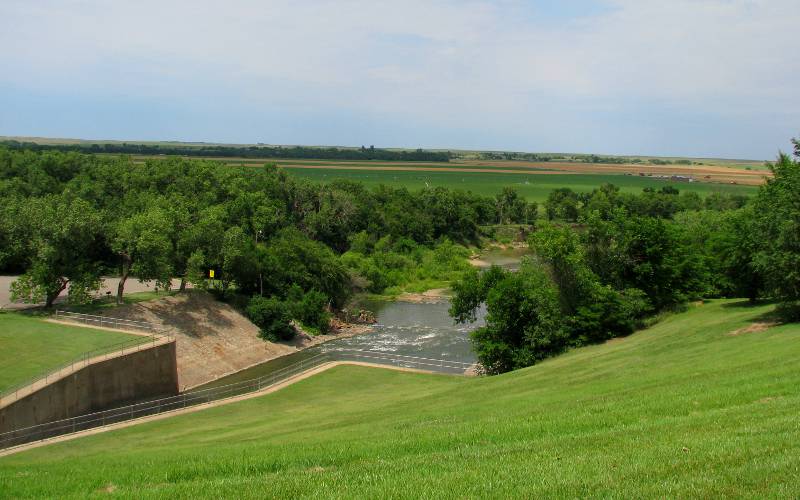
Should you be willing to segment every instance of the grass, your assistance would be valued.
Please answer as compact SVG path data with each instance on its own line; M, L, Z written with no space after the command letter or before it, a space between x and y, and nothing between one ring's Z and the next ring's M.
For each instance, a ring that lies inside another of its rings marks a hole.
M396 372L362 367L339 367L264 397L35 449L0 459L0 492L9 497L81 497L108 492L127 498L204 497L286 498L341 497L377 498L552 497L614 496L619 497L795 497L800 494L800 427L797 420L800 346L800 325L777 326L761 332L735 335L729 333L762 319L772 306L749 307L742 302L716 301L667 318L658 325L621 340L573 351L531 368L496 377L475 379Z
M41 319L15 313L0 313L0 392L17 384L25 382L36 376L44 374L74 360L87 351L103 350L124 342L141 340L146 342L147 338L117 332L100 330L83 327L50 323Z
M308 179L317 182L330 182L336 179L345 179L362 182L370 187L383 184L417 190L429 186L433 187L441 186L468 191L483 195L493 196L501 191L503 187L513 186L529 201L544 202L551 191L558 188L567 187L579 192L589 192L606 182L619 186L622 192L639 193L646 187L660 189L668 184L682 191L695 192L704 197L714 192L749 195L757 192L757 187L741 185L675 182L644 177L615 174L564 174L540 175L493 173L385 171L310 169L294 169L288 166L283 167L294 176Z

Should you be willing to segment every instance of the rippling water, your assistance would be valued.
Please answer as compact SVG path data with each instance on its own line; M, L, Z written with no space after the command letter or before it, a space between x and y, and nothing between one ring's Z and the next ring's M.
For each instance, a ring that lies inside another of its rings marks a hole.
M482 318L477 324L465 325L456 325L448 314L449 302L419 304L400 302L366 304L367 308L375 311L378 322L371 333L346 339L342 339L327 343L322 348L366 349L405 355L472 362L476 359L470 347L469 332L483 323Z
M307 359L322 351L340 348L389 352L400 355L413 356L473 363L476 359L469 342L469 332L483 324L483 311L480 311L479 319L476 323L468 325L456 325L448 313L449 301L433 303L380 302L365 304L365 307L375 312L378 323L374 327L372 332L349 338L339 339L249 368L205 385L204 387L212 387L255 378L265 375L303 359Z
M477 322L466 325L456 325L448 313L449 302L427 303L410 303L393 301L366 303L365 307L375 312L377 321L372 332L345 339L339 339L258 365L217 380L202 387L207 388L260 377L328 350L337 349L353 349L385 352L394 354L472 363L476 361L476 355L472 352L469 337L469 332L484 324L485 309L480 309ZM488 252L483 259L508 269L518 269L521 258L530 253L528 249L508 249Z

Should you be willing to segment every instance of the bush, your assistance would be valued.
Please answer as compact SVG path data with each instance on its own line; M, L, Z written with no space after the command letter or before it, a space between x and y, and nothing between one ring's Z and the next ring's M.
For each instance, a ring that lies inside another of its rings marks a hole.
M313 290L305 294L305 295L297 306L297 313L295 317L305 325L314 327L319 330L319 333L324 334L328 333L329 327L330 316L326 309L328 303L328 299L323 293Z
M251 321L260 328L260 337L273 342L292 339L295 334L295 330L291 323L292 315L289 306L285 303L275 298L253 297L250 301L247 308L247 314Z
M305 294L298 285L294 284L290 289L287 295L286 302L291 314L292 318L302 323L303 326L312 328L316 330L321 334L326 334L329 330L330 315L327 311L329 300L325 294L316 290L312 290Z

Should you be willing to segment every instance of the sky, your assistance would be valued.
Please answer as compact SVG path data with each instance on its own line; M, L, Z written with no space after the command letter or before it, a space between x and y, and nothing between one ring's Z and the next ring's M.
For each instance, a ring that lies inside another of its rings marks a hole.
M208 142L405 147L771 159L781 150L790 151L790 138L800 136L800 0L498 0L494 1L266 0L192 1L150 0L0 0L0 135L96 139L204 141Z

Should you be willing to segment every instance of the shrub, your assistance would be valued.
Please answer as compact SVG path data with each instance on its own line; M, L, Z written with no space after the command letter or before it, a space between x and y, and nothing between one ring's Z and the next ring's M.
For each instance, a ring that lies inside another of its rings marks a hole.
M247 314L251 321L260 328L260 334L261 338L274 342L284 340L289 340L293 338L295 334L295 330L291 323L292 315L290 309L287 304L275 298L264 298L259 296L251 299L247 308Z
M326 309L328 299L323 293L313 290L305 294L297 307L297 313L295 317L305 325L317 328L321 334L326 334L329 330L329 326L330 316Z

